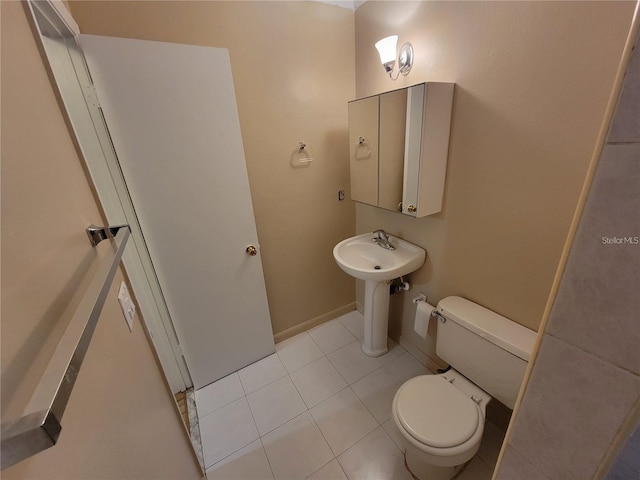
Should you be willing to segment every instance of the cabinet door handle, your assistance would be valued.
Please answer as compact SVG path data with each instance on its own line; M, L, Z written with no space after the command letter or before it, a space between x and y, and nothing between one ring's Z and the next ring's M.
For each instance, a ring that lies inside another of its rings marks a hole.
M251 256L256 256L257 254L257 250L255 246L251 245L250 245L246 247L246 253Z
M417 210L417 209L414 205L410 204L407 208L407 211L411 213L415 213Z

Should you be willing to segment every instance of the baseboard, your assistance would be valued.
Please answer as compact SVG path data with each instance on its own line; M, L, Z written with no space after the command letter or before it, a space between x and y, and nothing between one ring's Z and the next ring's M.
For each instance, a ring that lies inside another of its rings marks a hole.
M274 334L274 342L279 343L298 334L343 315L351 311L356 310L363 313L363 306L358 302L350 302L350 303L319 316L306 321L276 334ZM430 371L434 373L441 367L429 357L415 346L405 337L401 335L397 336L390 332L393 339L395 340Z
M400 345L404 348L417 360L433 373L436 373L439 368L442 368L423 352L414 345L404 336L400 335L397 340Z
M350 302L350 303L326 313L289 328L281 332L274 334L274 342L278 343L283 341L307 330L314 327L334 319L356 309L356 302Z

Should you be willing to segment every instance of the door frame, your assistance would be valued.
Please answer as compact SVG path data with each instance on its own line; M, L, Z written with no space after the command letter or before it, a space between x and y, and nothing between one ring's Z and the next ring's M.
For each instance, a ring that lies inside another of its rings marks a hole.
M27 5L53 78L69 124L75 135L76 142L107 222L111 224L128 223L131 227L130 247L125 251L122 260L125 271L135 295L141 316L169 387L174 394L190 388L193 384L180 346L180 342L167 307L123 176L109 134L78 39L79 27L61 0L27 0Z

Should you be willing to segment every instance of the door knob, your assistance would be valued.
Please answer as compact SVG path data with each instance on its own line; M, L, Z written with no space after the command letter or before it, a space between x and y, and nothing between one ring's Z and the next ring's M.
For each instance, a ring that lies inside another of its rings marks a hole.
M414 205L410 204L407 208L408 212L413 213L414 213L418 210L417 209Z
M251 256L256 256L257 254L257 250L255 246L251 245L246 247L246 253Z

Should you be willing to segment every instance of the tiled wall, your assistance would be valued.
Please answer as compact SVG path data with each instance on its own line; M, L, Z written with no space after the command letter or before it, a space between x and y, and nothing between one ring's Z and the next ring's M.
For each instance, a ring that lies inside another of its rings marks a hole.
M499 480L584 480L605 476L609 450L619 443L623 430L627 431L640 400L640 306L640 155L640 48L634 48L613 121L581 217L565 270L523 401L517 414L503 459L495 478Z

